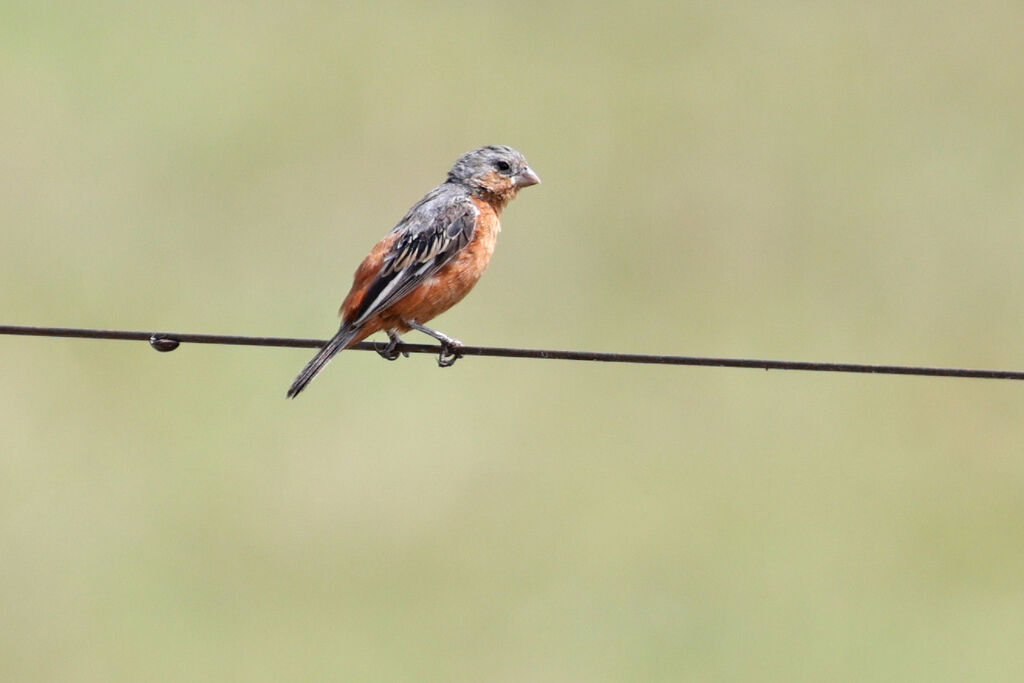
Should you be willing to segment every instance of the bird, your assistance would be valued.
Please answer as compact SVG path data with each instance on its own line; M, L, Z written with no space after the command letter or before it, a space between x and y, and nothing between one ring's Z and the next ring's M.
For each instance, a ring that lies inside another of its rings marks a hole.
M437 364L447 368L460 357L461 341L424 325L463 299L481 277L493 254L504 208L524 188L542 182L522 153L506 145L490 145L468 151L457 159L443 182L420 199L385 237L377 243L355 271L352 287L340 308L341 324L338 331L319 351L294 380L286 395L294 399L324 368L335 355L379 331L385 331L390 342L376 349L388 361L399 358L400 333L416 330L435 338L442 345Z

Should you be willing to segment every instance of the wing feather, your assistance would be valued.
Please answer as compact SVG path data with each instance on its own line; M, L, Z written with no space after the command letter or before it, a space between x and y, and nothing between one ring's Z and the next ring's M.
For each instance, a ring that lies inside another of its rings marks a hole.
M379 272L369 285L360 305L354 313L351 325L358 326L375 314L387 308L434 274L471 241L479 210L468 197L454 198L428 195L421 203L414 207L392 232L400 233L390 251L385 255Z

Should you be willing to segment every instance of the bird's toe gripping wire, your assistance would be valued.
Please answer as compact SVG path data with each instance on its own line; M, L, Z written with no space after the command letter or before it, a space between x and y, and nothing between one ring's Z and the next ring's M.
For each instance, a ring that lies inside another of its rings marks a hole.
M451 340L441 342L441 350L438 357L438 366L443 368L452 366L458 359L462 357L462 353L461 349L462 345L458 340L450 339Z
M462 355L461 349L462 342L443 333L420 324L413 320L408 320L404 322L409 328L417 330L432 337L440 342L441 348L438 358L438 365L443 368L452 366Z
M399 350L398 346L402 343L399 336L393 332L388 331L389 342L386 344L376 344L375 349L381 357L389 361L397 360L401 356L409 357L408 351Z

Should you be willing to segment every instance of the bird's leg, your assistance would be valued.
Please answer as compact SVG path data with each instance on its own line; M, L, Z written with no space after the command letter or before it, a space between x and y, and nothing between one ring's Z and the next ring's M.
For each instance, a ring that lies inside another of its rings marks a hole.
M387 330L389 341L388 345L376 344L375 349L380 356L386 360L393 361L397 359L400 355L409 356L408 351L399 351L398 347L401 342L400 336L392 330Z
M438 363L439 367L449 367L454 364L456 360L462 356L461 350L462 342L418 323L414 320L408 320L404 323L409 327L424 333L439 341L441 345L441 351L438 357Z

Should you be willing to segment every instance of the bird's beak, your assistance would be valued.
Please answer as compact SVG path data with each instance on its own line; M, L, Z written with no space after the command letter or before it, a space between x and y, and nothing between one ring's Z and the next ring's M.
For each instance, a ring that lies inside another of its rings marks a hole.
M522 188L542 183L539 177L528 165L522 172L514 176L514 183L517 188Z

